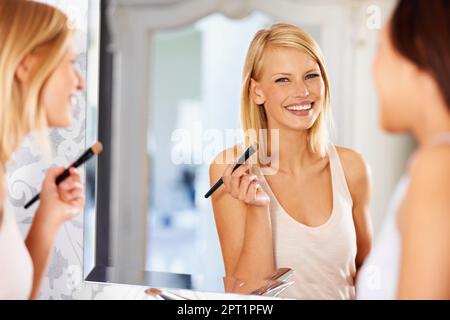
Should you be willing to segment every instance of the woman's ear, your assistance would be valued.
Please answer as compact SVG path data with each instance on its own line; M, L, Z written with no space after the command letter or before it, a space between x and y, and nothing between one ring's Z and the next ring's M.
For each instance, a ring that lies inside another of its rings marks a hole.
M252 78L250 80L250 96L254 103L258 105L263 105L265 102L265 97L263 92L260 87L260 85L257 81Z
M35 57L30 54L26 55L19 64L15 72L15 75L18 80L22 83L28 82L31 76L32 70L35 63Z

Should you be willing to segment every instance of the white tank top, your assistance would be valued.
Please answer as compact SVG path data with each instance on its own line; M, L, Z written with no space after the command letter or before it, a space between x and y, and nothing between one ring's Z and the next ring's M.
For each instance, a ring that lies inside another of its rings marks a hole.
M396 299L400 267L401 245L401 239L397 224L397 218L398 210L406 193L409 182L409 177L405 174L398 184L392 197L384 223L373 249L365 261L359 272L357 284L357 299L366 300L384 299L387 300ZM433 139L432 144L450 144L450 133L437 136Z
M28 299L32 289L33 273L33 266L32 261L16 222L14 215L8 201L4 201L4 208L2 220L0 227L0 300L11 299L17 300L22 299Z
M326 223L316 227L310 227L299 222L290 216L281 206L263 175L260 168L255 167L254 174L260 177L261 186L271 199L270 208L274 246L275 262L277 268L286 267L293 269L293 276L294 284L283 292L280 296L284 297L302 299L354 299L355 295L354 280L356 251L356 234L352 214L352 200L338 154L334 145L330 145L328 149L332 184L333 202L332 212Z

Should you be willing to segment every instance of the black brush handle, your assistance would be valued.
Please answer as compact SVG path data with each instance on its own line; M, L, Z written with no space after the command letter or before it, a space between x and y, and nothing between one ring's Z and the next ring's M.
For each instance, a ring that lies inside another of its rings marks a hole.
M66 169L65 168L64 172L57 176L55 180L56 185L58 185L63 181L70 176L70 168L75 167L73 168L77 168L80 166L88 160L95 154L92 149L93 148L90 148L84 152L77 160ZM37 201L38 201L40 197L40 193L39 193L31 199L23 208L27 209Z
M27 209L38 200L39 200L40 195L39 193L33 197L24 207L26 209Z
M63 173L57 176L57 177L55 180L56 185L58 185L68 177L70 176L70 172L69 170L72 166L68 167L70 168L65 169ZM40 193L39 193L33 197L24 207L26 210L38 200L40 199Z
M238 160L237 164L235 166L232 171L233 172L241 166L256 150L251 146L245 151L245 152ZM207 198L213 194L223 183L223 179L221 177L205 195L204 197Z

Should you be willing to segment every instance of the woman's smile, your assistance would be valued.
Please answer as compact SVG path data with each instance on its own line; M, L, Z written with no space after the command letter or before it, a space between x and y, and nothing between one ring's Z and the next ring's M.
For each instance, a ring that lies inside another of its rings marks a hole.
M295 116L305 117L306 116L310 116L313 114L314 102L310 101L304 101L304 102L292 104L283 107L286 111Z

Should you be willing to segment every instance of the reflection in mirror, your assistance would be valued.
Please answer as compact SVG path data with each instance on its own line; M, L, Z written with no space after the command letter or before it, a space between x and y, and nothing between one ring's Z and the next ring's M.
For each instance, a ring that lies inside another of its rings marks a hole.
M330 79L333 117L338 130L333 141L344 145L363 146L353 138L366 128L366 120L353 108L362 101L352 88L355 82L349 75L354 71L359 77L360 91L371 92L370 82L361 66L353 66L354 56L370 57L375 50L374 34L354 43L351 38L354 30L365 23L363 19L353 26L343 22L356 9L359 14L364 8L341 2L318 5L316 1L281 1L278 5L264 0L228 7L220 1L173 1L157 3L150 1L101 1L101 7L92 9L93 22L90 30L89 71L88 81L90 90L98 88L94 79L100 79L98 102L94 92L88 93L92 100L88 103L87 144L97 137L105 146L96 166L88 167L88 206L85 219L85 273L87 281L135 284L161 288L174 288L271 296L292 296L288 289L294 282L295 266L278 265L275 273L264 279L236 279L225 276L224 262L211 203L204 195L209 188L209 164L220 151L242 142L239 119L242 73L245 56L251 40L257 31L281 21L297 25L310 34L323 50ZM399 168L408 155L403 144L391 145ZM377 151L367 150L368 158L379 164ZM377 197L382 200L389 195L387 191ZM373 105L375 100L363 101Z
M209 187L208 167L212 157L227 145L215 145L208 158L204 159L202 137L194 136L207 124L207 128L238 128L239 99L242 65L248 43L256 31L271 24L273 20L270 16L256 12L241 20L232 20L220 14L213 14L181 27L153 32L149 45L148 69L148 110L141 113L148 114L146 149L146 162L149 168L148 174L147 223L144 268L135 267L127 272L126 278L135 283L146 282L152 285L169 286L191 288L196 286L200 289L223 292L231 277L224 278L223 262L210 202L203 197L204 190ZM289 284L277 279L258 280L258 288L253 284L246 290L242 280L235 290L230 286L228 291L271 295L275 295ZM123 282L120 263L108 264L109 256L104 267L100 272L98 255L96 269L88 276L90 280L100 275L114 282ZM110 91L119 91L123 85L123 79L115 77ZM235 144L240 140L239 131L226 143ZM97 235L97 245L111 240ZM121 60L121 69L134 62ZM95 123L95 116L89 118L89 123ZM93 230L92 225L87 225L87 230ZM154 278L167 279L165 283ZM100 83L100 96L104 86ZM99 165L105 159L100 156ZM216 116L219 109L222 116ZM95 135L95 127L90 132ZM92 247L91 243L87 243L88 248ZM100 175L99 184L103 181ZM93 179L91 186L96 184ZM92 241L87 237L86 242Z

